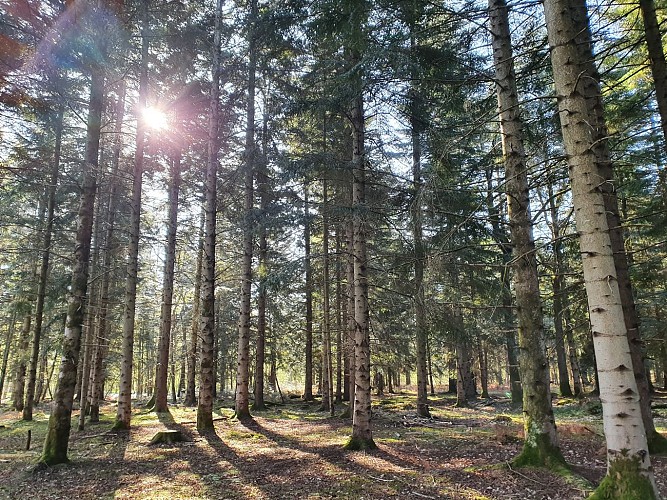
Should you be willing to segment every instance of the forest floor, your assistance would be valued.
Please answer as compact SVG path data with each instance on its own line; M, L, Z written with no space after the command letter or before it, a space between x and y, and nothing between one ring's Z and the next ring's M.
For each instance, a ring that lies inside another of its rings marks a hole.
M509 462L521 451L521 414L502 396L476 402L472 408L454 408L454 397L442 394L431 398L433 419L421 419L415 414L414 394L404 393L374 398L373 432L378 449L371 452L350 452L342 449L351 432L350 421L318 412L318 404L293 399L255 414L250 422L234 420L230 402L222 401L215 413L215 434L199 436L195 428L196 409L173 405L169 413L159 415L138 409L133 416L133 427L129 433L109 433L116 406L106 405L100 424L88 425L85 431L72 430L69 456L72 463L37 472L33 471L45 434L48 415L39 407L33 422L21 422L19 413L0 408L0 498L21 499L287 499L311 498L372 499L571 499L585 497L605 474L605 450L599 406L595 401L554 400L554 405L562 450L574 474L568 478L544 470L528 468L514 469ZM180 430L187 440L172 444L148 445L155 432L167 429ZM651 457L661 495L667 499L667 457ZM667 409L655 410L657 429L667 432ZM667 395L662 392L656 400L664 409ZM32 445L25 451L28 431L32 433Z

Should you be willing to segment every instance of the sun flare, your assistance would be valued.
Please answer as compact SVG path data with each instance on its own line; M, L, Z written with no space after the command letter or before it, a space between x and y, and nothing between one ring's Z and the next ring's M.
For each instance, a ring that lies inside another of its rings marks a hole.
M142 118L146 126L152 129L159 130L165 129L168 125L167 121L167 117L165 113L159 109L152 107L148 107L143 109L142 114Z

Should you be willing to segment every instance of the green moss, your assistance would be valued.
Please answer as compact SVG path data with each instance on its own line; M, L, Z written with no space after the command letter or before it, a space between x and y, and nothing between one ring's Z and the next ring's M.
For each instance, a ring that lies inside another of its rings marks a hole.
M651 435L647 437L649 452L652 455L663 455L667 454L667 439L663 435L656 431Z
M125 431L129 430L129 425L128 425L120 419L116 419L111 429L113 431Z
M512 466L517 467L545 467L556 472L565 474L569 469L559 447L553 446L548 435L544 433L529 433L526 438L522 452L512 461Z
M364 439L357 437L351 437L348 441L344 446L344 449L352 451L360 451L373 450L377 448L377 446L373 439Z
M610 465L608 473L601 483L589 498L589 500L649 500L656 499L656 493L651 482L646 476L641 473L639 457L617 457Z

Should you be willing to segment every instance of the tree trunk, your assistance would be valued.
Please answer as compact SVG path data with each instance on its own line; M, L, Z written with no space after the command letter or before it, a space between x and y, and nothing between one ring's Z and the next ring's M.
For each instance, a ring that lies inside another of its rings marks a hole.
M354 100L351 112L352 140L352 196L354 281L355 361L353 421L352 436L346 446L349 449L374 449L376 446L373 440L371 425L371 406L370 351L367 258L367 243L366 239L367 211L365 194L366 184L366 168L364 114L361 76L358 72L360 55L355 48L351 53L351 62L355 69L354 84L358 93Z
M477 344L478 360L480 368L480 380L482 392L481 393L481 397L485 399L489 399L488 386L488 363L485 343L481 339L477 334Z
M588 21L585 3L575 0L545 0L544 5L563 138L569 166L573 201L581 254L600 385L600 397L603 407L605 437L607 442L608 475L598 489L599 495L616 496L625 491L633 491L638 498L656 498L657 492L651 467L637 384L632 369L632 360L625 321L604 198L599 186L605 177L599 168L599 157L608 158L608 151L601 156L596 156L596 146L606 150L606 141L596 144L597 132L590 127L599 124L586 97L588 93L584 87L596 78L582 52L580 37L586 37L590 45L590 32L582 34L582 20Z
M567 305L569 302L566 291L563 296L565 305L564 310L564 317L567 343L568 345L568 351L573 380L574 396L579 397L583 395L583 390L581 373L578 360L575 341L574 342L573 329L569 309Z
M199 334L201 318L201 289L203 265L204 239L204 232L206 217L206 207L202 206L198 236L198 243L196 267L194 285L194 300L190 332L190 340L188 346L186 392L183 405L192 407L197 405L196 392L196 371L199 340Z
M312 282L311 249L311 244L309 206L309 190L307 182L304 185L304 246L305 252L304 256L305 278L305 362L305 382L303 400L312 402L313 398L312 388L313 384L313 325Z
M335 402L341 403L344 399L343 389L345 365L343 353L344 349L342 330L343 320L342 295L342 268L340 259L341 251L340 230L337 226L335 236L335 253L336 257L335 266L335 276L336 290L335 294L336 322L336 391Z
M208 158L205 181L205 218L201 289L201 309L200 336L201 340L200 359L200 377L197 416L197 430L201 433L214 431L212 411L213 411L214 362L215 306L215 262L217 194L217 172L219 141L218 137L220 78L220 55L222 12L222 0L217 0L216 6L212 70L212 82L210 92L208 151Z
M554 257L555 262L554 269L554 275L552 280L553 300L553 313L555 329L555 345L557 357L557 361L560 396L572 397L573 395L569 382L566 357L564 337L564 302L563 298L564 290L564 269L562 253L561 233L556 202L554 195L552 182L548 181L549 208L551 219L551 232Z
M661 120L661 124L664 140L664 146L667 150L667 64L665 58L663 47L662 36L656 13L656 9L654 0L639 0L639 4L643 18L646 44L648 51L656 94L656 100Z
M551 406L550 379L544 339L543 318L529 200L529 189L526 159L523 142L523 124L519 114L520 110L516 85L507 6L505 0L489 0L489 12L496 79L496 84L505 170L506 188L513 259L512 263L517 312L520 355L519 361L523 393L524 428L525 438L523 452L514 460L517 465L539 465L544 466L564 464L558 441L555 422Z
M248 80L248 97L247 104L244 159L245 163L244 182L244 207L243 256L241 268L241 301L238 325L238 358L235 409L236 417L240 419L250 418L249 401L250 340L251 318L251 296L254 223L253 210L253 181L256 158L255 133L255 92L257 57L256 39L257 5L257 0L251 0L250 9L251 9L248 29L249 47Z
M123 138L122 131L124 116L126 89L125 81L121 80L118 91L118 98L115 111L114 139L106 218L106 229L103 243L102 274L102 282L100 286L100 302L96 328L97 332L91 370L91 387L90 422L99 422L99 404L104 397L103 393L104 379L104 363L111 329L108 320L110 303L109 298L109 292L112 276L112 264L114 252L115 219L116 215L118 184L117 180L120 162L120 156L123 145Z
M54 127L55 137L54 154L48 190L46 225L44 229L42 247L42 256L40 268L36 307L35 308L35 321L32 344L32 348L25 405L23 411L23 420L30 421L32 417L36 388L37 366L39 362L40 347L46 291L48 276L51 244L53 229L55 209L56 193L60 164L63 124L63 111L62 106L58 111Z
M135 158L132 179L131 216L129 231L129 240L127 252L127 263L121 355L119 390L116 418L113 429L130 429L132 405L132 381L136 301L141 210L141 201L145 137L145 125L140 117L137 122ZM148 53L149 49L148 16L148 0L141 0L141 37L142 41L138 105L139 110L146 108L148 91Z
M333 416L335 411L333 378L332 359L331 327L330 322L330 270L329 247L329 223L327 211L328 209L328 191L327 181L325 177L323 181L323 238L322 242L323 262L323 297L322 340L322 409L329 412Z
M167 393L167 377L171 339L174 280L174 272L176 256L176 240L177 232L179 195L181 179L181 155L180 146L175 145L171 163L170 181L168 195L168 212L165 259L163 278L162 302L160 316L160 333L155 384L155 399L154 412L168 412Z
M43 450L39 461L48 466L68 462L67 455L71 425L71 417L82 330L86 307L86 297L88 281L88 269L92 234L97 171L104 89L104 76L102 68L94 66L91 75L90 98L88 112L85 158L79 210L77 216L78 221L73 260L72 279L69 291L69 302L64 336L62 346L63 350L56 389Z
M269 197L269 181L267 161L268 147L268 118L265 112L262 128L262 163L258 175L258 187L260 199L260 210L262 219L259 225L259 269L258 273L260 282L257 303L258 314L257 319L257 331L254 397L253 410L266 410L264 399L264 388L265 374L264 370L266 359L265 353L267 322L266 318L267 302L268 249L268 239L267 232Z
M17 411L23 411L25 402L25 382L27 367L27 359L30 342L30 335L32 320L32 313L30 309L23 317L23 325L20 334L20 342L17 350L19 355L15 369L15 373L13 387L13 399L12 406Z
M420 126L420 120L418 113L417 96L411 95L411 128L412 150L413 196L411 208L411 218L413 234L414 254L414 299L416 342L417 394L417 414L423 417L430 417L428 401L427 340L427 326L424 287L423 283L424 279L425 255L422 232L422 190ZM411 43L414 48L415 43L414 36Z
M355 389L355 351L354 344L356 324L354 314L355 309L354 286L354 261L353 238L353 222L350 220L346 222L346 296L346 320L345 347L346 361L347 367L345 379L345 389L344 399L349 400L350 409L353 405ZM350 196L350 206L352 206L352 199Z
M597 168L604 181L598 184L602 193L616 271L621 303L623 307L625 325L632 359L634 374L639 392L639 399L644 427L646 433L650 453L661 453L667 451L667 440L656 431L651 412L651 394L644 362L643 344L639 329L639 321L629 274L628 256L625 251L624 238L614 180L612 163L607 142L608 134L606 125L597 69L594 64L593 48L588 19L588 13L585 0L574 0L572 13L576 31L576 44L579 51L579 56L589 76L582 83L582 90L586 99L593 137L593 150L596 160Z
M6 378L8 361L11 347L13 341L16 319L16 311L14 311L10 322L7 329L7 333L5 339L4 350L3 355L2 366L0 370L0 404L1 402Z

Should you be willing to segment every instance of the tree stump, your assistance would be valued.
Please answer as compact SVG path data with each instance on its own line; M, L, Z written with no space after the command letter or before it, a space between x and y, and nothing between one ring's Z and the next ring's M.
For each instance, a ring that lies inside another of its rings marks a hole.
M150 441L148 445L161 444L168 444L186 441L181 431L175 430L166 430L157 432Z

